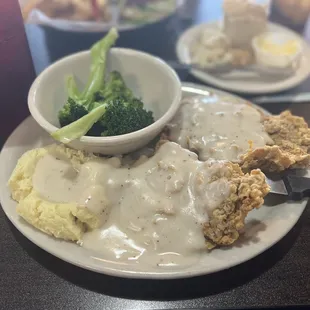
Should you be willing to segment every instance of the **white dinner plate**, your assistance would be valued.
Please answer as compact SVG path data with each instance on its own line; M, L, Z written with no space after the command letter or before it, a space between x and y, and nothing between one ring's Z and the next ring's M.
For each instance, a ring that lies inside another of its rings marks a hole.
M28 117L25 121L20 124L5 143L0 155L0 199L4 212L17 229L27 238L40 247L58 258L83 268L98 272L120 277L161 279L182 278L202 275L226 269L246 261L266 250L281 239L294 225L301 215L306 205L306 199L299 203L293 202L284 202L272 195L266 198L266 203L261 208L250 213L246 221L246 232L234 246L223 249L215 249L202 255L198 263L188 267L164 269L139 266L139 264L107 261L101 254L88 250L73 243L55 239L35 229L18 216L16 209L16 202L11 199L7 183L10 176L18 160L26 151L52 143L51 139L44 130L42 130L32 118ZM184 96L192 96L197 94L210 96L210 103L213 97L225 96L226 100L239 101L243 99L214 89L191 84L184 84L183 89Z
M199 70L191 70L191 74L201 81L223 89L240 93L253 94L262 94L280 92L296 86L308 78L310 71L310 48L306 41L301 36L289 29L279 24L269 23L268 26L271 31L275 31L284 32L292 34L302 41L304 51L300 66L293 76L279 80L275 80L272 76L270 79L265 76L261 78L248 72L235 71L222 76L215 76ZM176 51L179 62L183 64L191 64L190 47L196 38L204 29L211 30L220 30L220 21L211 23L194 26L186 30L180 37L176 46Z

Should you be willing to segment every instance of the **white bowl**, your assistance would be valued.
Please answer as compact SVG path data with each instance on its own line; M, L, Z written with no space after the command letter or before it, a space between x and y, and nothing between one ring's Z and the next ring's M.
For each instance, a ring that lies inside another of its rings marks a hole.
M302 43L300 39L295 35L288 32L266 32L258 36L253 39L252 44L257 63L263 65L273 68L277 68L281 69L289 68L287 67L297 68L302 54ZM295 40L297 47L295 53L288 54L282 53L284 54L275 54L267 50L262 49L259 44L259 40L265 38L270 41L274 41L275 44L291 40Z
M173 117L179 108L181 100L181 83L175 71L160 59L149 54L134 50L121 48L112 48L108 57L107 72L115 70L120 72L129 88L133 91L135 95L143 100L146 109L152 111L156 121L151 125L138 131L123 135L110 137L92 137L84 136L67 144L73 148L108 155L122 154L130 152L142 147L156 137ZM77 81L78 86L82 86L86 84L90 68L90 51L85 51L74 54L64 58L51 65L40 74L31 86L28 97L28 104L30 112L33 117L41 127L49 133L52 133L60 127L58 119L58 112L66 102L67 96L65 85L65 77L73 73Z

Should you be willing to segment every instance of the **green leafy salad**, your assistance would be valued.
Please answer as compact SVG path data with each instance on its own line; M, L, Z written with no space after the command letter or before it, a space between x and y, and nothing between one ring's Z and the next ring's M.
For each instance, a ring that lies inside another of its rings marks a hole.
M87 83L83 91L79 90L76 84L74 76L69 76L67 80L67 85L68 99L64 106L59 112L58 117L61 128L51 134L53 138L63 143L68 143L85 135L90 136L115 136L125 134L139 130L148 126L154 122L153 113L144 109L144 105L142 101L134 96L133 92L127 87L120 73L116 71L111 72L106 79L106 66L107 56L110 49L115 43L118 37L118 31L113 28L109 32L103 39L93 45L91 49L91 66L90 75Z

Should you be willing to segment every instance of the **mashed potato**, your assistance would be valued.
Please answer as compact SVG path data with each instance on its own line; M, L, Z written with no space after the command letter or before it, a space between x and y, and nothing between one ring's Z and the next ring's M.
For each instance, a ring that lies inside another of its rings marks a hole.
M42 231L57 238L73 241L79 241L85 231L94 229L99 226L99 217L91 212L86 208L73 203L54 203L43 199L40 195L33 187L32 177L35 171L36 166L40 159L49 153L61 155L70 161L73 166L76 166L86 162L90 157L79 151L72 150L63 146L54 145L44 148L34 149L24 154L19 160L14 170L8 183L13 199L18 202L17 209L18 214L30 224Z

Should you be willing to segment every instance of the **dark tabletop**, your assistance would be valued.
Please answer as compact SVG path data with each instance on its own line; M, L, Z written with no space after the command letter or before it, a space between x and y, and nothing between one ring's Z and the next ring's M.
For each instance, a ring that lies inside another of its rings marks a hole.
M167 281L154 281L121 279L92 273L70 265L54 257L37 247L18 232L0 209L0 309L91 309L121 309L216 308L240 308L302 305L310 307L310 210L308 206L297 224L283 239L270 249L250 261L228 270L202 277L190 279ZM27 102L27 92L35 77L35 73L17 0L0 0L0 118L1 146L14 128L28 115ZM32 25L26 27L34 63L38 73L49 63L69 53L89 47L91 43L97 39L96 35L74 34L79 43L73 44L73 35ZM174 46L177 35L190 22L174 17L161 23L132 32L122 34L119 45L137 48L148 51L167 59L175 59ZM304 117L310 124L310 103L298 104L271 104L263 107L276 114L288 107L294 113ZM218 8L208 5L204 15L201 10L197 10L196 21L202 16L216 16ZM185 72L178 72L184 81L196 81ZM202 0L203 4L216 1ZM310 85L304 88L310 92Z

